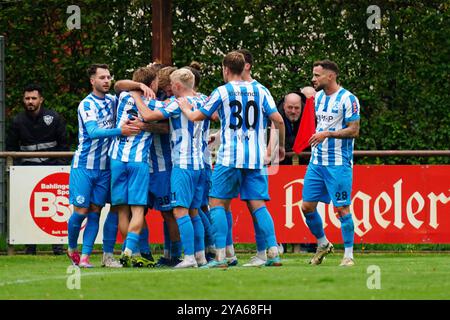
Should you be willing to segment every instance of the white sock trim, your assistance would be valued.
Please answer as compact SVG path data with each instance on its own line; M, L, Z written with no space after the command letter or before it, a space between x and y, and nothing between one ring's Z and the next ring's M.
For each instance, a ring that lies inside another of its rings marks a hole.
M267 255L265 250L263 251L257 251L257 257L258 257L263 260L267 260Z
M235 252L233 244L231 245L227 245L226 248L226 256L229 257L233 257L235 256Z
M353 247L349 247L347 248L343 248L345 249L344 254L344 258L349 258L353 259Z
M325 235L321 238L317 239L317 242L318 246L322 246L327 244L329 242Z

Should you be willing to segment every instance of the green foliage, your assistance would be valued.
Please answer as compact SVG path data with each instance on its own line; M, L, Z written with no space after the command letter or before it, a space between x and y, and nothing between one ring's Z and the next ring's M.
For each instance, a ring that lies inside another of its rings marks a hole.
M195 60L203 65L202 92L209 93L222 82L221 61L225 53L237 48L247 48L254 54L253 76L270 89L276 100L285 93L310 84L312 63L317 59L329 58L336 61L341 68L340 83L359 97L361 105L361 133L355 147L360 150L381 149L449 149L450 118L449 114L450 84L448 80L450 49L450 1L377 1L381 14L381 29L368 29L367 22L372 13L367 13L367 8L374 1L294 0L256 1L173 0L173 61L178 68ZM72 144L76 144L76 108L78 103L90 90L85 70L93 61L110 63L116 79L129 77L134 68L148 63L151 59L151 1L88 0L80 2L81 16L81 30L68 30L66 26L68 1L27 1L0 3L0 34L6 36L7 111L9 115L21 109L21 87L34 78L45 86L47 106L63 113L68 121ZM449 157L437 158L398 158L382 159L388 163L450 163ZM381 159L363 158L359 163L379 163Z

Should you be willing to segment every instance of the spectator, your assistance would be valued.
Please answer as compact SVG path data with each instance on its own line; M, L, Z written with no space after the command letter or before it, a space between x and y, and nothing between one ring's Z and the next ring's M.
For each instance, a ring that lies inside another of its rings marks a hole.
M302 111L306 101L306 97L300 92L290 92L282 99L277 103L277 108L282 117L284 121L286 130L285 143L285 149L287 153L292 151L293 146L298 132ZM279 163L282 165L292 165L292 157L286 156L284 160Z
M278 110L282 116L284 121L286 130L285 141L285 148L286 152L292 152L294 143L297 136L303 111L307 98L314 97L315 91L313 87L305 87L299 92L291 92L284 96L284 98L279 101L277 105ZM315 252L317 247L317 243L301 243L300 246L301 251L308 252ZM279 163L282 165L292 165L292 157L286 156L284 160ZM299 158L299 164L307 164L307 159ZM287 250L287 243L282 243L285 253ZM311 149L308 147L307 152Z
M16 115L13 119L9 129L6 141L6 149L9 151L69 151L67 139L65 121L57 112L47 109L42 106L44 99L42 93L42 88L36 84L29 84L24 89L23 102L25 110ZM21 158L14 161L14 164L19 165L37 166L38 165L64 165L68 163L68 159L56 158ZM36 244L30 244L26 246L26 254L36 255ZM60 255L64 253L63 245L53 245L52 248L55 255Z

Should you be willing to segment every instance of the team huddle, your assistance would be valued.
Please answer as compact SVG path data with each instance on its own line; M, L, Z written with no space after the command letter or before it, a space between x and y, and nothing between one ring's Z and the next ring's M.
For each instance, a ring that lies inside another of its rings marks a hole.
M111 75L108 66L103 64L92 65L88 71L93 90L78 106L79 144L72 161L69 186L70 202L75 209L68 222L68 256L73 264L87 268L93 267L89 260L99 228L100 211L106 203L112 204L103 227L103 266L116 268L135 266L189 268L225 268L239 264L233 247L231 201L239 195L246 202L253 221L257 254L242 266L282 266L272 217L266 206L266 201L270 200L268 189L267 166L275 152L267 152L266 130L269 120L275 129L279 147L276 152L280 162L285 157L284 144L285 135L284 122L268 89L250 76L253 60L251 53L243 49L228 53L222 60L222 72L225 85L219 86L208 96L197 92L201 75L195 67L161 67L155 64L139 68L133 74L133 80L118 80L114 87L117 95L110 95ZM353 266L353 222L349 210L352 174L351 169L353 142L359 131L359 104L355 96L343 88L334 88L338 67L327 59L314 67L313 84L320 89L316 96L317 131L311 138L312 158L305 179L302 210L308 227L318 240L318 250L309 263L320 264L333 247L324 234L321 219L316 209L317 202L333 200L341 219L345 250L344 258L341 265ZM154 262L148 241L149 233L145 218L148 207L160 211L164 221L164 255ZM220 144L213 169L208 143L211 139L209 131L211 119L220 121L219 134L214 137ZM114 258L113 253L118 230L124 240L119 261ZM78 251L78 240L82 223L86 219L81 256ZM330 97L333 105L328 108Z

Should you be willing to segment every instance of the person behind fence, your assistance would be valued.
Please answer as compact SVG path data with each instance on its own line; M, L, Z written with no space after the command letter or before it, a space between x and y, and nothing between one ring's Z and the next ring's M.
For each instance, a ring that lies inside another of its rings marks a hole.
M349 91L340 86L337 82L339 71L337 64L329 60L323 60L313 63L313 76L312 81L314 88L318 91L315 97L315 109L317 121L316 133L308 140L312 148L310 161L304 179L302 211L305 217L308 227L317 240L318 246L316 253L310 261L310 264L317 265L321 264L326 255L333 252L333 245L328 241L324 232L322 220L317 210L318 201L329 203L331 199L335 208L338 212L345 251L340 266L354 266L353 256L354 224L350 211L352 184L353 151L354 139L359 136L360 123L360 106L357 97Z
M79 145L73 157L69 181L69 198L74 210L68 222L68 247L67 254L73 265L88 268L94 267L89 260L99 228L100 211L110 197L110 187L111 171L107 152L113 137L137 135L140 131L138 127L126 124L120 128L114 128L114 110L117 102L116 97L108 93L111 86L111 75L107 64L93 64L87 70L92 88L92 92L80 102L78 109ZM80 258L78 250L78 239L82 224L87 217L87 221L83 236L82 254ZM106 266L118 267L117 261L113 260L112 255L105 255L102 264ZM106 219L111 220L112 230L115 230L116 219ZM106 263L105 257L112 263Z
M285 148L286 152L292 152L295 141L299 130L303 109L306 103L307 97L301 92L297 91L293 91L286 94L277 104L277 108L284 121L285 127ZM311 244L301 243L300 246L303 251L310 252L315 252L317 247L315 243ZM285 157L285 159L279 163L281 165L292 165L293 163L292 157ZM299 164L307 164L303 157L299 159ZM283 244L284 250L287 251L287 244ZM269 142L269 144L268 151L273 150ZM272 123L271 130L275 128Z
M298 132L302 111L306 101L306 97L300 92L290 92L283 97L277 104L277 108L283 119L285 124L285 148L286 152L291 152ZM280 162L280 165L292 165L292 157L285 157L284 160ZM272 124L271 129L274 128ZM269 152L271 149L269 146Z
M44 100L42 88L39 84L28 84L23 91L23 100L24 110L15 116L12 120L6 139L6 150L11 151L43 152L56 151L69 151L66 130L66 124L64 118L55 111L43 107ZM52 158L34 157L32 158L19 158L13 162L16 165L37 166L48 165L64 165L68 164L68 159L60 158ZM64 253L63 246L54 244L52 248L55 255L59 255ZM36 244L30 244L26 246L26 254L36 254Z

